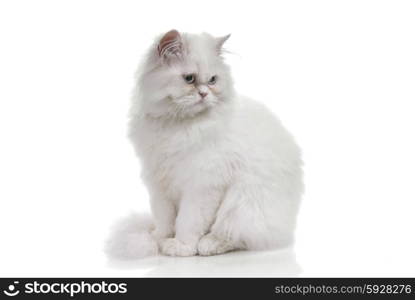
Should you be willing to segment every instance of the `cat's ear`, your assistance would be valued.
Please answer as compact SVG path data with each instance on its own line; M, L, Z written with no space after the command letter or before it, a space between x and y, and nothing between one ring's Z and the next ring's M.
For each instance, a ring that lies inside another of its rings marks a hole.
M160 40L157 47L158 54L160 58L164 59L168 59L172 57L177 57L181 55L183 46L182 44L182 40L180 34L177 30L173 29L166 33Z
M228 40L231 35L232 34L229 34L224 36L216 38L215 39L216 45L216 49L218 53L218 54L222 54L223 50L223 46L226 41Z

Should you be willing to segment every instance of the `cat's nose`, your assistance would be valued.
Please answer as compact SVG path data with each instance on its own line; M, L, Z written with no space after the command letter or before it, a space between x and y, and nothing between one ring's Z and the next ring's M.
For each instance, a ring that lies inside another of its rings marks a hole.
M208 93L206 92L199 91L199 95L203 98L206 97Z

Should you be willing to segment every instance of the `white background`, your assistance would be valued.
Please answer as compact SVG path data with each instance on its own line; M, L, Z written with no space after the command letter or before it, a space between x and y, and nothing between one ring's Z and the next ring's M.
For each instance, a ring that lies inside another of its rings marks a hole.
M414 204L415 150L414 134L415 124L415 5L413 1L147 1L21 1L0 1L0 276L196 276L415 276ZM262 253L238 253L206 258L156 258L124 263L108 261L102 250L109 226L118 218L133 211L149 210L147 193L139 178L139 164L126 137L126 119L136 66L155 36L172 28L193 32L207 31L215 35L233 34L226 47L235 54L228 55L238 91L263 102L279 116L303 148L306 165L306 191L299 219L295 249Z

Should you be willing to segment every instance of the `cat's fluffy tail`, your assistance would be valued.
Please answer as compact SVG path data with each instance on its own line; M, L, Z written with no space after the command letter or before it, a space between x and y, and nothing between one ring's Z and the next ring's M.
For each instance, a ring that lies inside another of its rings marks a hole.
M133 259L142 258L148 256L153 256L158 254L158 247L157 242L150 233L154 228L154 226L150 215L132 214L131 215L120 220L113 226L111 234L105 245L105 251L109 257L119 259Z

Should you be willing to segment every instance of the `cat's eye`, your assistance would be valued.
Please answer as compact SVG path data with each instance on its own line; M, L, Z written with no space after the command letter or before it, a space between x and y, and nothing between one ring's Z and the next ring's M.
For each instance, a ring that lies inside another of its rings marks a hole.
M193 74L187 74L183 76L183 77L186 82L186 83L191 84L193 84L195 81L195 75Z
M213 76L209 79L208 84L210 85L214 85L216 83L217 77L218 76Z

